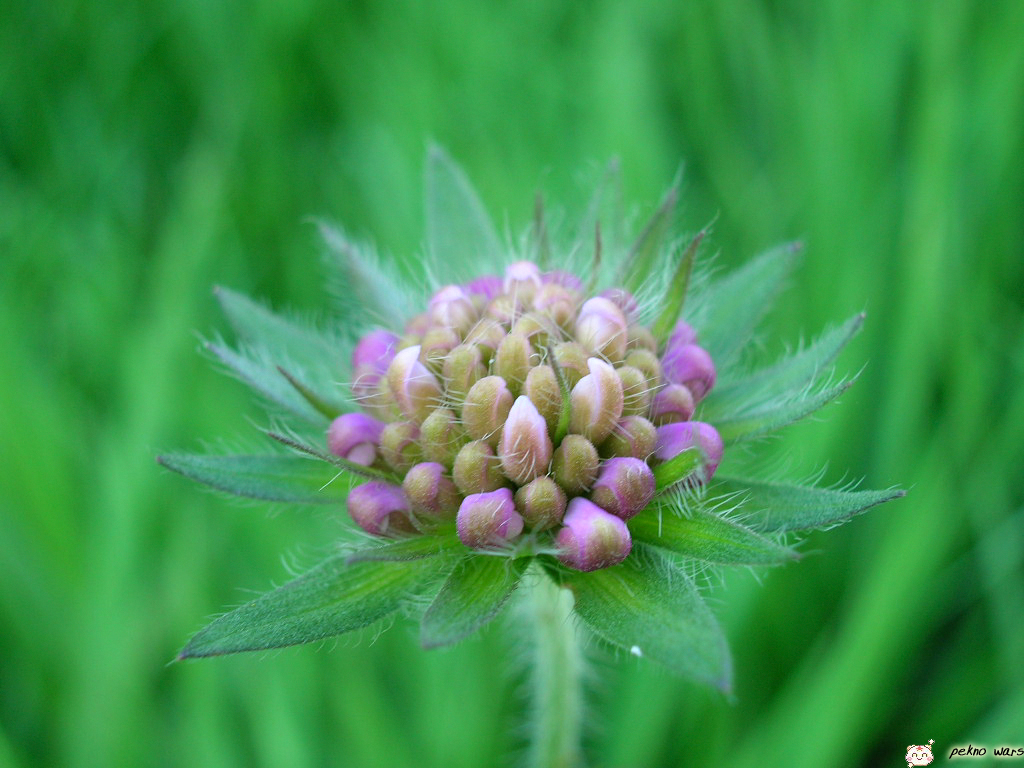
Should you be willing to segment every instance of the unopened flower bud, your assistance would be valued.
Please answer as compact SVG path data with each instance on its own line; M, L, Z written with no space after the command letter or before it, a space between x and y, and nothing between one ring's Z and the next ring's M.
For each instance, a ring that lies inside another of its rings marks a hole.
M710 355L706 350L694 344L685 344L677 347L669 345L662 359L663 376L669 382L685 385L692 393L695 401L699 402L714 386L716 378L716 370Z
M634 367L643 372L649 383L652 388L659 386L662 379L662 372L661 363L655 353L647 349L634 349L627 353L624 363L625 365Z
M568 328L576 313L576 306L577 298L572 291L560 285L554 284L544 284L534 297L533 305L536 310L544 313L550 317L562 328Z
M444 360L442 370L445 382L447 399L457 405L461 406L472 385L488 374L482 358L481 350L476 346L463 344L453 349Z
M428 311L432 321L436 324L455 330L460 334L465 334L475 323L477 319L477 312L469 295L463 288L455 285L448 285L439 290L430 300Z
M408 321L404 328L404 332L407 337L414 338L419 338L430 328L432 323L429 314L425 312L415 316Z
M597 358L589 358L588 363L590 373L582 378L573 388L571 394L570 432L583 435L596 444L602 442L610 433L622 415L623 407L623 390L622 383L612 366L606 362Z
M457 532L460 539L467 547L478 549L499 546L505 542L515 538L522 532L524 521L515 508L512 492L507 487L490 492L470 495L465 498L458 511L456 522Z
M499 323L503 328L508 329L523 312L524 304L522 298L513 294L502 294L491 301L485 308L485 315Z
M529 341L525 336L515 333L509 333L503 340L497 349L492 366L492 372L505 380L511 393L515 396L519 394L531 367L532 347Z
M528 397L522 395L516 399L509 412L502 433L500 447L498 452L505 475L515 483L521 485L546 472L552 457L553 446L548 433L546 422Z
M387 369L396 353L399 340L395 334L385 330L374 330L363 336L355 346L352 356L352 366L353 372L367 365L366 372L375 371L379 374L383 374Z
M506 269L503 284L504 293L513 295L525 302L531 301L541 286L541 273L536 264L528 261L518 261L509 265Z
M465 288L468 293L485 297L489 301L502 293L502 278L496 275L486 275L477 278L466 284Z
M552 334L557 332L557 326L547 314L536 311L531 311L520 316L513 325L510 331L510 335L520 335L526 338L534 348L539 349L545 348Z
M655 426L648 420L639 416L626 416L615 426L612 432L600 446L600 455L605 458L618 457L632 457L645 460L655 451L657 440L657 434Z
M335 455L361 465L368 466L372 465L376 459L378 447L384 425L381 421L361 413L345 413L333 420L329 428L327 438L329 450Z
M538 365L530 370L525 382L524 391L533 403L547 424L549 434L553 435L560 417L562 406L562 394L552 367L548 365Z
M695 406L693 395L686 386L679 384L670 384L658 392L655 396L651 406L650 417L652 422L657 426L690 420L694 412Z
M621 366L615 370L623 386L623 415L643 415L647 413L651 405L652 393L648 380L640 370L631 366Z
M502 427L505 423L514 400L505 381L500 376L488 376L481 379L472 386L466 397L462 412L462 420L467 432L475 439L484 440L493 447L497 446L500 439Z
M580 309L575 328L577 339L590 354L602 356L614 362L620 362L625 356L628 339L628 328L625 316L620 308L609 299L600 296L586 300Z
M588 572L617 565L629 555L632 543L628 529L622 520L582 497L578 497L571 500L556 539L559 549L558 559L566 565L577 570Z
M624 520L628 520L646 507L654 496L656 485L654 474L645 461L635 458L613 458L604 462L589 496L590 500L607 511Z
M362 364L353 371L353 377L350 387L354 398L363 409L370 413L383 418L393 403L393 399L386 385L386 381L383 374L370 364Z
M628 330L628 336L627 349L632 350L646 350L653 353L657 351L658 346L653 334L648 327L640 325L631 325Z
M583 290L583 282L574 274L560 270L552 270L542 275L541 279L543 284L553 284L578 292Z
M387 378L389 388L403 414L408 418L421 424L431 410L439 404L443 392L436 378L419 359L420 347L417 345L400 351L395 357L388 369Z
M597 450L591 442L581 435L571 434L565 437L554 453L552 463L552 474L559 485L569 494L573 495L583 493L589 489L597 476L599 461Z
M634 317L638 309L638 304L632 293L621 288L611 288L601 292L599 296L607 299L617 306L622 312L627 319Z
M666 349L681 347L688 344L696 344L698 336L696 331L687 321L678 321L669 337L666 345Z
M589 373L588 360L588 355L585 349L578 342L563 342L556 345L553 351L555 360L562 369L570 388L574 387L580 380Z
M421 441L424 457L431 462L436 462L443 465L447 468L451 468L456 455L463 445L469 441L468 435L452 410L445 408L437 408L429 414L420 427Z
M434 326L424 334L420 343L420 361L433 371L440 371L446 357L454 348L460 344L460 338L457 332L451 328Z
M381 435L379 448L381 455L390 467L399 473L404 473L415 464L422 461L423 457L420 442L420 430L418 425L412 422L404 421L390 422L384 426Z
M492 354L500 344L507 332L505 327L492 317L483 317L469 332L465 338L465 343L487 349Z
M359 527L371 534L381 536L396 533L411 533L416 531L410 517L410 502L401 488L385 482L371 481L355 487L349 492L346 503L349 514Z
M477 440L468 443L461 448L455 458L452 472L454 481L458 489L465 495L482 493L496 490L504 485L507 481L501 469L501 465L494 449L485 441Z
M561 521L565 513L567 501L566 494L554 480L547 476L541 476L518 489L514 496L516 508L528 526L534 530L545 530L553 527Z
M695 482L708 482L714 474L722 458L724 447L721 438L716 429L709 424L702 422L689 421L664 425L657 428L657 443L655 458L665 461L673 458L684 451L695 448L700 451L703 461L703 466L696 474Z
M452 480L444 474L444 466L435 462L426 462L415 465L406 473L402 487L415 512L437 519L453 519L463 499Z

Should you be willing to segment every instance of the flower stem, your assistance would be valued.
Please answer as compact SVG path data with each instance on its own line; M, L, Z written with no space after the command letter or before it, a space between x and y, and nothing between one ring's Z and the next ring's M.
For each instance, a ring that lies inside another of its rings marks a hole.
M526 610L530 613L533 647L531 719L529 723L529 747L527 765L533 768L579 768L583 765L581 744L583 703L582 686L583 659L572 614L574 600L571 592L554 584L544 573L534 572L532 580L522 586L528 586L529 594Z

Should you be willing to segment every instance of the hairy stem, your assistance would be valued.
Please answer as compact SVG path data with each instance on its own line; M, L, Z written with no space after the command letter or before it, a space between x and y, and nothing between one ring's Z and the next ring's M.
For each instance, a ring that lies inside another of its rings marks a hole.
M583 764L581 745L583 704L582 699L583 660L572 615L574 600L571 592L554 584L544 573L534 572L528 584L529 595L526 608L530 615L533 647L531 719L529 723L529 750L527 764L531 768L581 768Z

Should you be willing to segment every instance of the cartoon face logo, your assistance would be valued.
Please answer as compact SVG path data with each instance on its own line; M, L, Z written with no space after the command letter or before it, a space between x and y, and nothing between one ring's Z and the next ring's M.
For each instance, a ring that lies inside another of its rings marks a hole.
M907 749L906 757L908 768L913 768L913 766L925 766L931 764L934 760L931 749L931 746L935 741L930 739L927 745L909 746Z

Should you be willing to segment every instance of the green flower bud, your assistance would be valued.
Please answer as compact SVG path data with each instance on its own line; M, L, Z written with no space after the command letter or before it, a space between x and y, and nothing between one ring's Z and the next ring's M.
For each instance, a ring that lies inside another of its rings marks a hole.
M429 461L438 463L450 469L459 450L468 442L469 438L454 412L446 408L437 408L424 421L420 427L421 439L424 457Z
M541 476L518 489L514 497L516 509L528 526L535 530L545 530L553 527L561 522L568 502L565 492L551 477Z
M562 395L553 368L548 365L539 365L531 369L526 379L524 390L546 422L549 434L554 435L561 412L562 406Z
M599 466L598 452L592 443L583 436L576 434L571 434L566 436L560 445L554 452L552 460L552 473L558 484L570 495L578 495L587 491L595 480Z
M657 443L657 432L655 426L645 418L636 415L623 417L600 446L600 455L605 458L620 457L630 457L646 460L655 451Z
M533 304L536 310L544 313L555 321L560 328L568 330L576 316L578 297L575 292L561 285L549 283L542 286L535 296Z
M505 485L507 481L502 471L500 462L493 448L485 441L477 440L468 443L461 448L455 458L452 472L454 481L458 489L465 495L475 494L493 491Z
M511 333L506 336L497 349L492 366L492 373L503 378L506 382L511 393L516 397L520 393L531 366L531 358L533 354L533 350L528 339L521 334Z
M574 387L580 380L589 373L589 368L587 363L588 357L586 350L578 342L562 342L555 346L553 352L556 361L564 372L570 388Z
M433 327L424 334L420 343L420 354L418 359L433 372L441 372L444 359L454 348L460 344L460 337L453 329L444 327Z
M523 312L523 306L521 301L514 296L507 294L503 294L498 296L490 302L485 310L485 316L490 318L496 321L507 330Z
M488 374L480 348L474 345L463 344L454 348L445 359L442 367L442 371L445 381L447 399L455 405L460 408L471 387L479 380Z
M573 388L571 394L571 406L570 431L584 436L596 444L602 442L610 433L622 415L623 405L623 390L622 383L612 366L606 362L597 358L589 358L588 363L590 373L582 378Z
M465 338L465 343L478 346L488 350L488 354L482 354L485 365L507 334L506 328L493 318L484 316L469 332Z
M419 359L420 347L415 346L400 350L388 368L387 377L389 388L403 414L409 419L421 423L433 408L439 405L442 394L442 390L436 378Z
M655 388L660 385L662 378L662 373L661 364L656 354L648 349L635 349L628 352L624 361L624 365L631 366L640 370L648 380L650 388Z
M627 350L645 350L656 354L658 346L653 334L648 327L639 325L631 325L628 330Z
M454 519L462 501L462 497L451 479L444 474L444 469L440 464L433 462L426 462L415 465L407 472L403 481L402 488L411 503L415 512L428 517L440 520Z
M420 427L413 422L405 421L386 423L381 433L379 452L387 464L398 473L404 473L414 465L423 460L422 448L419 441L420 437Z
M623 366L615 369L623 388L623 415L643 415L647 413L650 407L652 399L652 393L647 378L640 370L631 366Z
M488 376L481 379L472 386L466 397L462 413L463 424L472 438L485 441L493 447L497 446L501 436L501 431L513 403L514 399L505 381L499 376Z

